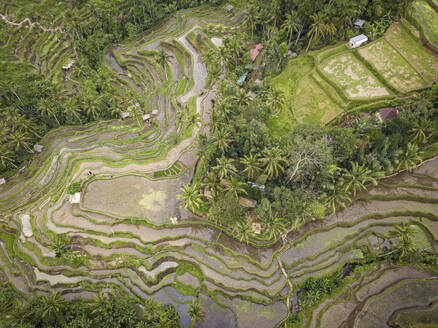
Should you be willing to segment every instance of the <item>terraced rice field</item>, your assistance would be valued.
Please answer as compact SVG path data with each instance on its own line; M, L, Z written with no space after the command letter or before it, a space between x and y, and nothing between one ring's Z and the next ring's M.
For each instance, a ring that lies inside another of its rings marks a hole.
M402 22L393 24L385 36L358 49L350 50L343 44L309 53L306 57L301 56L290 61L282 73L273 79L273 85L285 94L286 104L278 116L268 122L271 133L281 135L297 122L311 123L316 122L327 123L343 112L350 111L362 106L368 105L378 108L378 103L385 107L388 102L411 92L429 87L434 82L438 81L438 57L422 45L420 31L404 19Z
M92 297L99 292L115 289L141 299L153 297L165 304L172 304L178 313L183 327L189 326L188 306L198 296L206 316L194 327L276 327L289 315L291 296L308 277L323 276L382 247L390 229L402 220L408 222L417 229L418 245L438 251L438 160L431 161L414 171L386 180L343 212L335 214L289 234L284 242L266 248L255 239L252 244L243 244L230 237L230 233L184 211L175 196L180 185L189 181L196 159L193 143L197 127L190 136L182 135L182 123L175 118L189 104L207 120L214 94L205 89L206 71L198 50L187 39L188 33L208 24L239 24L241 13L229 14L222 10L201 7L180 12L157 28L128 45L115 45L105 51L107 67L113 77L111 82L123 92L134 92L144 99L142 110L146 112L156 108L160 113L151 123L141 127L133 120L115 120L79 127L64 127L51 132L43 139L44 150L34 158L30 166L0 187L0 277L25 295L60 291L65 299ZM431 273L419 268L381 265L355 272L343 293L317 307L311 316L300 319L303 327L337 327L348 326L363 327L373 323L384 323L399 311L414 306L429 311L431 302L436 302L438 283ZM50 247L60 234L68 234L77 258L57 258ZM79 204L71 204L65 188L72 183L80 181L84 184ZM162 66L156 64L152 56L158 48L172 56L168 65ZM182 136L176 145L169 142L169 134L175 131ZM326 96L342 103L344 98L329 95L335 89L329 89ZM330 84L315 73L314 79L324 86ZM178 224L173 224L169 218L179 217ZM419 295L427 295L427 304Z
M438 47L438 12L425 0L418 0L414 2L414 18L418 21L422 28L426 39L436 47Z

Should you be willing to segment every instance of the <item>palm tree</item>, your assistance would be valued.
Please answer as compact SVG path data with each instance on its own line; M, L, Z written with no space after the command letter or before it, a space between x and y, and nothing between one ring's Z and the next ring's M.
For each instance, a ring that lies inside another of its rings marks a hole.
M177 195L177 199L183 201L184 205L184 208L188 208L193 212L195 212L199 210L203 202L201 196L199 192L198 186L195 182L191 185L188 184L183 186L180 190L181 194Z
M414 236L416 232L410 225L406 224L406 222L402 222L401 224L395 225L395 230L389 232L390 236L398 238L398 244L397 248L400 252L401 259L405 259L415 252L414 241Z
M234 224L233 229L233 233L235 233L240 242L244 242L248 244L251 230L251 227L247 221L246 220L244 221L239 221Z
M414 122L414 124L410 131L411 136L413 141L419 144L425 143L428 139L431 136L427 136L433 129L429 120L425 120L423 119L418 122Z
M375 186L377 185L377 181L373 175L374 175L372 171L364 165L359 166L358 162L354 162L350 165L352 166L351 170L346 170L344 176L347 181L345 187L345 189L347 192L351 190L353 191L353 195L356 196L357 191L363 190L367 190L365 183L371 183Z
M6 168L9 165L11 165L15 167L15 168L19 168L15 165L14 161L15 162L13 155L14 155L13 152L5 147L1 147L0 150L0 161L2 165L2 166Z
M21 148L25 148L28 152L33 152L30 148L31 143L31 139L29 135L25 132L16 130L11 134L9 136L10 143L15 147L15 151L19 151Z
M251 31L252 39L254 39L254 31L257 23L258 17L258 9L256 6L252 5L250 5L247 10L244 17L243 22L245 24L249 27Z
M247 191L244 189L245 183L240 181L236 178L235 177L231 177L231 178L227 183L226 191L230 193L236 197L237 199L239 195L240 194L247 194Z
M40 115L47 118L52 117L56 120L57 124L60 125L60 123L56 115L56 111L54 107L54 104L50 102L47 98L42 98L39 103L37 109Z
M268 93L267 95L266 104L275 110L276 112L274 116L278 114L278 113L281 109L285 101L284 95L283 92L274 88L270 88Z
M209 172L205 178L204 179L201 185L204 189L210 191L212 196L214 197L216 194L217 189L219 185L217 179L216 174L215 176L214 172Z
M237 170L233 164L233 160L229 159L222 155L222 157L218 159L218 161L217 165L212 168L217 174L220 180L221 179L226 179L231 176L237 173Z
M195 299L197 300L193 300L191 305L189 306L188 313L191 319L191 322L192 326L197 321L198 321L202 320L205 315L200 305L200 303L199 299Z
M240 159L241 164L245 165L245 169L242 171L247 174L248 178L253 179L259 174L261 170L259 166L260 162L256 155L250 154L249 154Z
M77 119L77 121L81 122L80 118L80 114L81 110L77 103L77 102L74 98L70 98L65 102L64 109L65 113L67 117L70 122L74 122L74 119Z
M239 88L237 94L231 98L236 102L236 103L239 107L243 106L247 106L251 100L251 98L244 88Z
M222 128L217 130L213 137L213 143L217 145L218 149L223 153L225 153L229 148L232 141L231 134L231 133L224 128Z
M63 319L59 316L62 314L64 308L65 302L61 297L61 295L58 291L51 295L45 295L41 297L40 308L40 314L41 318L46 319L52 320L56 322L59 319Z
M406 150L403 151L400 157L399 162L400 160L397 170L404 169L408 171L409 171L417 166L417 163L422 160L421 159L422 153L419 149L418 145L414 143L408 143Z
M259 160L265 167L265 171L269 179L274 178L278 176L280 172L284 172L284 166L286 161L280 148L275 147L273 148L266 148L263 152L263 157Z
M288 43L290 44L294 33L299 33L295 44L297 43L302 29L302 24L300 23L300 19L297 12L295 11L291 11L290 13L286 14L286 18L284 22L281 27L287 32L289 37L288 39Z
M267 224L267 228L269 232L269 238L272 239L276 240L283 234L287 231L285 226L284 219L279 217L275 217Z
M310 28L307 34L308 37L310 37L308 45L306 51L307 52L314 37L318 39L327 34L332 35L336 32L336 28L333 23L326 23L326 18L327 18L325 14L321 12L316 12L318 13L313 14L310 16L313 22L310 26Z
M328 194L327 198L327 202L329 209L335 212L340 208L341 208L345 209L351 202L350 196L349 198L348 193L345 189L345 186L341 185L335 185L332 191Z
M168 55L162 48L160 51L156 52L155 56L155 60L163 69L164 71L165 66L169 61L169 59L173 56Z

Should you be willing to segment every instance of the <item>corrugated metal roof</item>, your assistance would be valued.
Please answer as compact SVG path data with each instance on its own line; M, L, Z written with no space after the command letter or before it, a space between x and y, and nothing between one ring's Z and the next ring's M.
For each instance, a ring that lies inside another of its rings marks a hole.
M366 40L367 42L368 38L366 35L362 34L360 35L359 35L350 39L350 42L353 43L359 42L365 40Z

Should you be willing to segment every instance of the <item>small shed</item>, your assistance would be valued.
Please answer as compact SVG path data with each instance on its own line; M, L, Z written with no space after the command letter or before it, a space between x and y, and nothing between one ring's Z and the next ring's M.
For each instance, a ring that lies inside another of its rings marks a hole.
M258 56L261 50L264 48L262 44L261 45L260 43L256 45L251 51L251 60L254 61L255 61L255 60Z
M261 234L261 224L259 223L254 223L256 222L252 223L251 228L252 233L259 235Z
M398 111L396 108L392 107L387 107L389 108L383 108L379 110L376 114L376 118L381 122L383 122L387 120L392 120L397 117L398 113Z
M248 94L248 96L250 100L254 100L255 99L257 95L252 91L249 91Z
M80 202L81 197L81 193L79 192L77 192L72 195L70 195L69 200L70 203L73 204L79 204Z
M257 202L254 200L247 198L243 197L239 197L238 201L241 206L247 208L255 208Z
M363 26L365 22L365 20L361 19L357 19L354 24L353 24L356 29L358 29L362 27L363 27Z
M33 147L36 152L41 153L44 147L42 145L36 144L35 143L34 147Z
M6 179L4 178L0 178L0 185L2 185L6 183Z
M355 48L360 46L368 42L368 38L366 35L362 34L360 35L359 35L350 39L349 42L350 47Z
M151 115L149 114L143 114L142 116L142 120L145 121L149 121L151 117Z
M225 10L228 12L232 12L234 8L230 3L229 5L225 6Z
M260 79L256 79L254 82L257 86L262 87L263 85L263 81Z
M66 71L70 70L74 63L75 62L74 59L70 59L66 65L62 66L62 68L65 72Z
M128 112L121 112L121 116L122 120L130 117L130 113Z
M248 73L248 71L247 71L237 80L236 84L237 82L237 85L242 86L244 83L247 77Z
M156 109L151 112L151 116L155 116L158 115L159 111Z

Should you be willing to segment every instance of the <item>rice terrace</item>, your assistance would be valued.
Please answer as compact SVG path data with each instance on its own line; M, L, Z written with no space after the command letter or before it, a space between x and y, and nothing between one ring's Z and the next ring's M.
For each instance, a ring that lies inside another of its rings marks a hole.
M99 1L95 0L0 0L0 327L168 327L227 328L438 327L438 0L340 1L216 0Z

